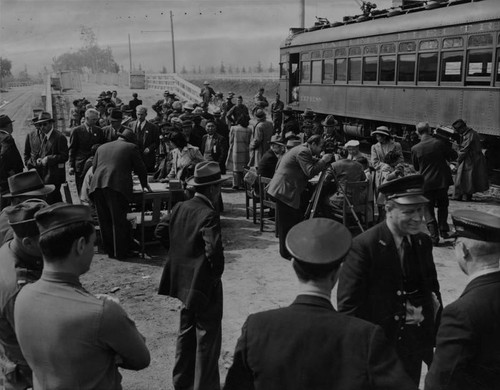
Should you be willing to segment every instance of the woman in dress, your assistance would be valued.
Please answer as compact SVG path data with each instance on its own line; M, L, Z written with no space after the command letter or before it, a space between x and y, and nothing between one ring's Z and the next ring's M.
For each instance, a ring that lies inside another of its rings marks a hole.
M232 170L233 174L233 179L232 188L236 190L243 187L243 178L244 168L248 165L250 158L250 151L249 147L252 134L252 130L249 126L249 120L247 116L241 114L236 121L236 125L231 126L229 137L229 146L228 157L226 163L227 170Z

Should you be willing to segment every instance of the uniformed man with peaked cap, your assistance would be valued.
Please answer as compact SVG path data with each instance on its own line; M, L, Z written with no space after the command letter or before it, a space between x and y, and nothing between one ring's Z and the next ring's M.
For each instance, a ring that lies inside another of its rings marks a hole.
M386 197L386 220L376 225L355 238L350 251L340 273L338 292L338 303L339 311L367 320L381 326L390 342L395 348L407 372L418 386L420 379L422 360L429 366L432 359L436 328L439 318L441 303L439 285L432 253L432 244L429 236L421 232L424 210L427 200L423 195L423 175L411 175L380 185L380 190Z
M61 389L103 389L116 390L121 389L121 376L117 367L139 370L149 366L150 356L143 337L117 301L107 296L95 296L82 287L79 277L88 271L94 254L95 234L90 207L57 203L39 211L34 215L40 234L39 242L44 261L44 268L40 280L23 288L17 299L14 311L15 330L22 351L33 372L33 388L38 390Z
M499 388L500 380L500 335L498 327L500 320L500 217L491 213L486 213L474 210L457 210L451 215L458 236L455 246L455 253L459 266L469 278L469 282L460 297L444 309L437 337L437 343L434 360L425 381L425 390L453 389L458 390L487 390Z
M300 285L300 293L290 306L250 315L243 326L242 334L237 343L233 364L229 370L225 386L225 390L240 389L272 390L281 389L293 390L354 389L417 389L406 374L392 347L388 343L381 328L365 321L337 313L330 300L340 265L351 246L351 234L343 225L330 219L315 218L301 222L292 228L286 237L286 245L293 259L292 264Z

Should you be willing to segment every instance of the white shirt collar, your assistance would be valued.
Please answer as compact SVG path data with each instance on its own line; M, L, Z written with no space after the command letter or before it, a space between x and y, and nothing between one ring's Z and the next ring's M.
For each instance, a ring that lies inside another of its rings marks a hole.
M54 130L53 126L52 129L45 135L46 139L49 139Z
M498 266L497 268L493 268L481 270L469 275L469 282L481 276L497 272L500 272L500 268Z

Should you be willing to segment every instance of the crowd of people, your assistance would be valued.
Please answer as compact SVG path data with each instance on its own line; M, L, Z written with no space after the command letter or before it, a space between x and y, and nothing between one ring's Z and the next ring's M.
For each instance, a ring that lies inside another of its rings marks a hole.
M232 172L232 189L239 192L259 175L271 179L266 191L276 203L276 220L280 255L291 262L302 291L290 307L249 316L243 328L225 384L225 389L418 389L423 361L429 368L424 389L494 389L500 382L498 336L500 285L500 217L479 212L457 211L452 216L455 232L448 225L448 189L453 183L450 163L457 159L454 199L471 201L473 193L488 189L487 173L478 135L461 118L451 125L462 139L456 144L439 138L425 121L415 126L420 142L411 148L411 167L404 163L402 148L386 125L377 127L372 133L376 140L369 157L360 152L360 141L345 139L341 125L333 115L323 117L307 109L299 116L283 104L278 93L271 105L260 89L250 109L230 92L225 100L205 81L200 104L183 103L170 91L151 108L157 115L148 121L148 109L135 93L127 105L115 91L101 93L94 105L85 99L73 101L69 142L54 126L54 119L44 111L31 120L35 129L27 135L23 160L12 138L13 124L8 116L0 115L0 184L3 209L0 214L0 360L5 389L70 389L75 388L120 389L121 378L117 367L139 370L148 366L151 360L144 338L119 304L110 295L95 296L81 285L79 277L89 270L94 251L96 221L88 204L95 210L103 247L109 257L121 260L134 255L135 243L126 214L132 199L132 173L136 174L143 192L151 191L150 180L179 182L187 191L156 227L155 235L168 251L158 293L177 298L182 302L173 379L174 389L220 389L219 361L221 347L224 256L220 218L223 207L221 188L226 171ZM456 238L456 255L461 269L471 278L466 290L458 300L444 309L433 254L433 244ZM329 210L343 208L352 182L367 182L364 198L371 207L359 216L370 228L354 238L346 227L332 219ZM309 180L322 173L326 174L317 217L303 221L306 209L315 190ZM61 186L66 183L66 162L84 206L62 203ZM337 312L331 302L331 291L338 281ZM428 231L421 232L424 220Z

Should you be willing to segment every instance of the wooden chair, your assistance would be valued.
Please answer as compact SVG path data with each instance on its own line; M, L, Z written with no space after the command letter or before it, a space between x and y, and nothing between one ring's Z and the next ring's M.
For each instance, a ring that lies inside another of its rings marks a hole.
M353 207L352 210L347 201L344 198L340 209L335 208L333 214L334 219L341 221L348 229L359 229L359 225L357 223L353 214L353 209L365 230L368 228L367 216L368 212L368 187L369 183L366 181L350 182L345 183L345 195L348 199Z
M246 219L250 219L250 212L253 218L253 223L256 224L257 222L257 212L259 208L260 202L260 197L255 191L254 185L250 184L247 180L243 180L243 183L245 191L245 199ZM250 169L244 169L244 176L246 176Z
M260 175L258 177L259 188L260 204L260 231L263 232L264 230L264 226L266 222L271 222L274 224L275 234L276 238L278 236L277 221L276 201L267 193L266 188L270 182L271 178L264 177ZM271 215L267 217L264 216L267 209Z

